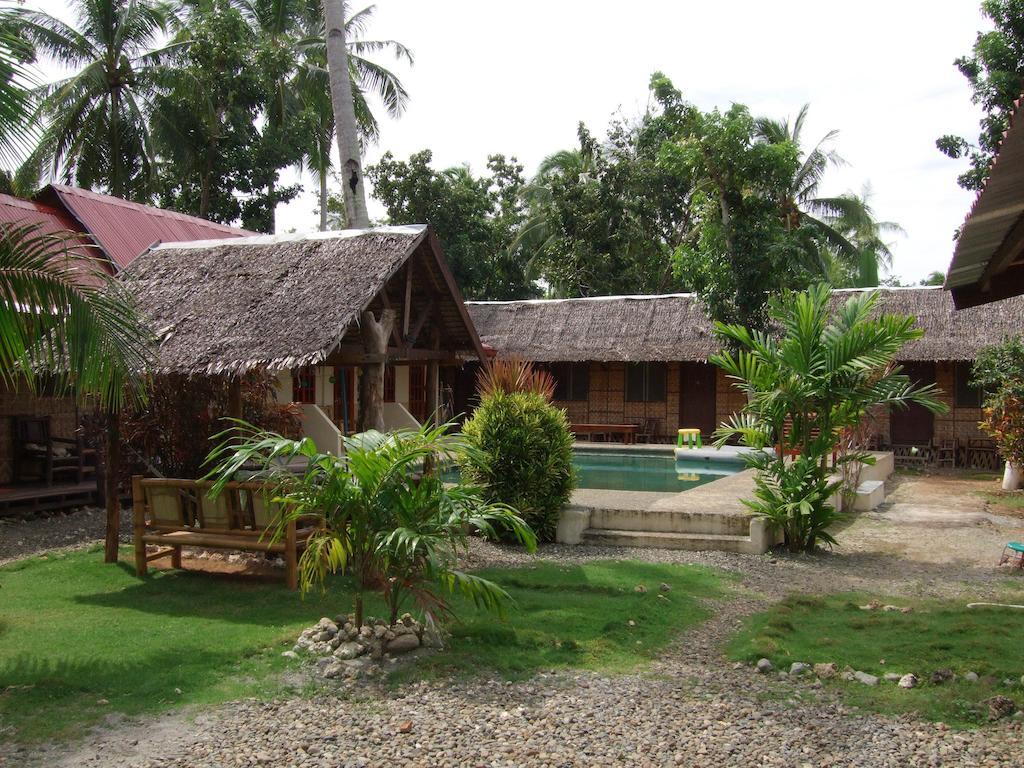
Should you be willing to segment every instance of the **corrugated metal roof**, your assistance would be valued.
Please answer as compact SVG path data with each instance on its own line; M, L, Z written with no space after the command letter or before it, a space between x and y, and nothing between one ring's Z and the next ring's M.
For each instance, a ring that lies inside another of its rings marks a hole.
M992 164L985 184L979 192L963 225L946 278L945 287L953 290L956 299L956 289L977 284L981 281L993 257L1024 212L1024 130L1021 104L1019 100Z
M104 252L119 269L125 268L139 255L156 242L174 242L207 239L219 239L252 235L256 233L167 210L128 201L91 191L53 183L43 193L44 198L49 192L76 218L83 230L90 232Z

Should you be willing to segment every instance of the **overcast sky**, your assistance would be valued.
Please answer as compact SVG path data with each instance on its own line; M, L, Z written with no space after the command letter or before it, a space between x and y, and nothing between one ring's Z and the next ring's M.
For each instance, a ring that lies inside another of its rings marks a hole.
M964 164L947 159L935 149L935 137L952 131L976 139L980 112L971 104L969 88L951 62L969 51L978 30L984 27L977 0L862 0L858 3L718 0L714 2L636 0L626 3L538 0L499 3L479 0L379 0L370 37L399 39L415 52L415 66L396 65L411 96L410 108L399 121L383 118L380 143L369 150L367 163L389 149L400 159L424 148L432 149L437 166L467 164L481 172L489 153L515 155L530 173L545 155L575 144L577 123L583 120L594 133L602 134L612 114L638 115L648 103L648 78L656 69L665 72L688 99L705 109L742 101L756 114L784 117L811 103L804 139L810 144L833 128L840 131L835 147L849 165L829 172L824 193L859 191L869 181L878 218L899 223L907 233L893 242L896 275L914 282L934 270L945 270L952 254L952 233L962 222L973 197L955 184ZM277 229L315 230L315 181L304 179L308 193L278 210ZM67 0L39 0L27 3L67 16Z

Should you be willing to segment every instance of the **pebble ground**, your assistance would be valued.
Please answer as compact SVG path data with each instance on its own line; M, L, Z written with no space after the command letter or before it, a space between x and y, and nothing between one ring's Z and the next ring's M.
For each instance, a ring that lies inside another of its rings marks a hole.
M983 600L1003 588L1010 573L992 567L1005 540L1024 537L1024 520L992 516L976 494L957 497L928 478L903 478L880 512L858 516L840 533L841 549L822 556L757 556L603 548L545 547L539 557L570 562L593 558L632 558L716 566L740 575L732 596L716 605L713 619L679 637L653 666L640 674L621 676L568 672L542 674L516 684L492 678L425 682L394 690L371 685L327 687L313 697L235 702L209 710L172 714L140 722L121 722L96 733L82 743L14 753L7 749L7 765L172 768L208 766L674 766L1019 766L1024 742L1020 721L1010 720L966 733L908 717L884 717L848 708L838 694L809 680L787 681L756 675L748 667L736 668L723 657L723 645L745 616L792 592L822 593L861 589L889 596L941 596ZM476 543L467 565L512 565L531 558L519 551ZM974 503L982 515L967 522L910 522L910 506L925 503L930 510L950 509L950 521Z

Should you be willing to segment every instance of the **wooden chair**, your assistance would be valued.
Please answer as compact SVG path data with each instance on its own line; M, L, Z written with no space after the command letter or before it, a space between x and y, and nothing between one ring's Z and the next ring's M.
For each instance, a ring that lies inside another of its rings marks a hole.
M12 421L13 451L13 482L42 482L47 486L52 486L55 478L71 482L81 483L96 471L90 460L95 456L95 450L86 448L80 433L73 438L58 437L51 434L50 416L13 416Z
M636 442L657 442L661 434L661 419L653 417L642 418L635 436Z
M935 463L937 467L941 467L945 465L951 468L955 468L957 463L958 444L956 438L945 438L939 441L935 456Z

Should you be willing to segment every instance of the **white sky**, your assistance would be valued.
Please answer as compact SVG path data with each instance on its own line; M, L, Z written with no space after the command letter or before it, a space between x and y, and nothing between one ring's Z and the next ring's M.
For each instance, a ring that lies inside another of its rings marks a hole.
M626 3L573 0L519 0L513 3L475 0L379 0L370 37L399 39L415 52L415 66L395 65L412 97L409 109L399 121L382 118L381 142L368 150L367 164L389 149L399 158L429 147L438 167L465 163L482 172L488 153L515 155L530 174L545 155L575 145L579 120L601 136L612 114L639 115L648 101L647 86L651 72L663 70L688 99L705 109L742 101L756 114L784 117L811 103L804 142L814 142L832 128L841 131L835 146L849 165L829 172L823 193L858 192L870 181L877 217L899 223L908 233L894 241L894 274L914 282L933 270L945 270L952 254L952 232L961 224L974 196L956 186L956 177L966 166L942 156L933 144L939 135L952 132L976 139L980 113L971 103L967 83L951 64L957 56L968 53L978 30L985 26L978 10L980 0L862 0L858 2L723 0L716 2L636 0ZM316 229L315 182L307 177L305 194L278 210L278 231ZM68 18L66 0L39 0L27 3ZM371 203L371 215L381 216L381 207Z

